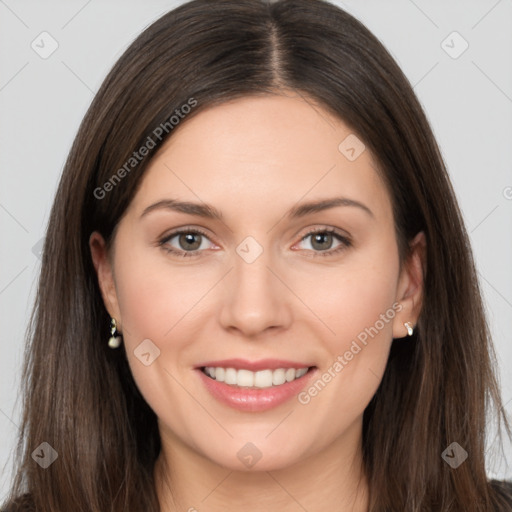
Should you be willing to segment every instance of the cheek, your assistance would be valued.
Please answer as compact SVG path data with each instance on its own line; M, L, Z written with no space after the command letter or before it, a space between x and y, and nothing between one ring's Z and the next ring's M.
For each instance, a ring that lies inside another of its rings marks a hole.
M194 345L190 340L199 339L203 321L205 302L201 300L218 279L212 273L212 269L202 269L197 266L179 268L168 261L163 251L159 254L160 249L137 248L124 252L130 256L125 258L120 256L116 263L117 296L123 322L123 340L132 373L139 388L152 407L158 408L159 400L168 400L170 396L180 396L180 389L170 375L174 373L182 361L197 360L197 355L190 357L189 353L194 351ZM141 356L149 351L152 362L146 367Z
M164 257L155 255L155 251L142 250L132 250L127 258L120 258L116 263L117 296L123 321L123 341L132 374L137 386L152 409L161 417L168 415L170 404L176 417L190 417L198 412L189 401L175 398L183 395L183 390L177 380L172 377L176 375L176 354L183 354L189 350L190 340L194 338L194 326L198 323L191 320L195 312L201 308L194 307L206 292L211 279L204 281L197 271L181 272L170 266ZM149 357L144 360L144 353L149 353Z
M149 251L132 251L129 258L121 260L117 263L118 299L124 325L131 343L137 343L147 338L154 339L157 344L172 337L172 330L185 316L192 315L194 307L206 292L211 279L202 275L201 269L191 270L192 267L182 270L172 267L162 254L158 255L155 250Z
M351 340L355 339L361 334L360 338L364 338L364 333L376 325L382 338L388 338L392 330L392 322L387 320L394 317L397 309L392 307L395 302L398 277L398 254L395 246L384 237L362 251L350 255L337 267L323 269L321 275L313 275L308 283L308 305L326 326L324 338L331 347L330 351L343 349ZM306 287L301 291L306 294ZM381 315L386 317L383 322Z
M354 256L345 260L343 265L326 273L323 285L314 296L313 307L325 325L321 327L323 332L322 339L328 356L323 362L321 373L329 373L324 378L329 381L326 392L321 393L325 399L324 404L333 404L331 413L335 414L339 407L339 397L343 396L343 411L362 412L377 389L385 369L392 340L393 321L402 306L396 301L396 289L399 271L398 266L398 254L392 238L383 237ZM323 389L321 383L317 389Z

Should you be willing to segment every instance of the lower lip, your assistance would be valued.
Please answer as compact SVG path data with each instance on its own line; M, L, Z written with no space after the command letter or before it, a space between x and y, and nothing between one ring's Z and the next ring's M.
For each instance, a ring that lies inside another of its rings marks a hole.
M282 385L259 389L237 387L217 381L209 377L200 369L196 370L208 390L214 398L227 405L241 411L250 412L259 412L271 409L285 403L293 397L298 395L317 371L316 368L312 368L303 376L290 382L287 382Z

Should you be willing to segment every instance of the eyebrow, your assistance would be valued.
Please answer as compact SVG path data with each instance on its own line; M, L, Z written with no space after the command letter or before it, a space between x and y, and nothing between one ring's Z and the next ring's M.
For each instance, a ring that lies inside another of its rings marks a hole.
M223 221L223 216L221 212L211 205L171 199L165 199L157 202L145 208L140 217L142 218L151 212L157 210L169 210L211 219L215 219ZM342 197L331 198L303 203L292 208L287 212L286 216L291 219L303 217L310 214L341 206L346 207L356 207L364 211L374 219L374 214L367 206L358 201Z

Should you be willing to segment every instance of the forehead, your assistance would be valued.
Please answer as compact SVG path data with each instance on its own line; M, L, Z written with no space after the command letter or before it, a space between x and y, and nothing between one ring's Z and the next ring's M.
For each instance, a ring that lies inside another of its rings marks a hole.
M197 201L202 200L229 214L233 207L239 216L246 208L249 213L257 211L283 211L298 202L342 195L369 205L376 215L389 215L391 211L390 199L376 169L376 165L370 152L347 125L310 100L299 96L268 96L246 97L208 108L181 123L150 163L132 205L140 213L149 203L170 197Z

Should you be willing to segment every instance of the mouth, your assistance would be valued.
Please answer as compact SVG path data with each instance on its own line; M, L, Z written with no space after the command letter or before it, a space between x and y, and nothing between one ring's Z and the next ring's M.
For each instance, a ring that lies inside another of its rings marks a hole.
M205 389L213 399L225 405L243 412L262 412L272 409L288 402L299 394L314 378L318 373L318 367L296 362L269 359L256 362L252 362L237 359L214 361L202 364L195 369Z
M209 378L216 381L233 387L251 389L263 389L281 386L283 384L295 381L299 379L316 368L315 366L295 368L284 368L271 369L269 368L256 371L252 371L247 369L237 369L232 367L210 366L204 366L199 369Z

